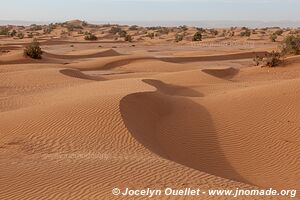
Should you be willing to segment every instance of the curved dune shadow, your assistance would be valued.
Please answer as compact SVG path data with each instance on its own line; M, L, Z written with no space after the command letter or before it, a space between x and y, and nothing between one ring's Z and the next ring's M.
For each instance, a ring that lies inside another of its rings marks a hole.
M219 78L226 79L230 79L237 75L238 74L240 70L235 68L229 67L231 68L219 69L203 69L202 71L208 74Z
M143 82L144 82L155 87L162 93L173 96L178 96L195 97L203 97L204 95L197 91L189 88L165 83L159 80L148 79L144 79Z
M62 69L64 70L60 70L60 73L64 74L63 75L75 78L83 79L87 80L100 81L102 81L106 79L94 76L90 76L85 74L78 70L74 69Z
M184 97L172 96L163 93L159 91L154 92L134 93L123 98L120 103L121 115L126 127L135 139L148 149L158 155L166 159L179 163L197 170L225 178L245 183L251 184L238 173L226 158L221 148L214 128L214 124L209 112L202 106L188 98Z

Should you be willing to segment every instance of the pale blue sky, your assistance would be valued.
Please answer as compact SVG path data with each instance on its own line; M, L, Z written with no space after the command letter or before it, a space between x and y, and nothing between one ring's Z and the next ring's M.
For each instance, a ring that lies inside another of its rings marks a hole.
M299 13L300 4L300 0L7 0L3 0L0 5L0 20L14 20L37 21L63 21L71 19L81 19L89 21L170 21L215 20L260 20L267 21L290 20L300 21L300 11Z

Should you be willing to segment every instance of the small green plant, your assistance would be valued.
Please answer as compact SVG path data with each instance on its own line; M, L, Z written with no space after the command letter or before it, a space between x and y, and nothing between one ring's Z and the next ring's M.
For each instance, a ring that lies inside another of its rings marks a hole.
M202 36L201 32L197 31L194 35L193 37L193 41L202 41Z
M25 49L24 51L24 55L34 59L41 59L43 53L39 43L37 40L33 40Z
M94 40L98 40L97 36L91 33L92 32L87 32L86 34L85 32L85 36L84 39L87 40L93 41Z

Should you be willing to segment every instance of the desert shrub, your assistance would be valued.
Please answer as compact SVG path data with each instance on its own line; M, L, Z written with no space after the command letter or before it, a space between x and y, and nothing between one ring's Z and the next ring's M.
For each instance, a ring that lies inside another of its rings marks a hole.
M133 31L138 30L138 26L137 25L133 25L129 27L129 30Z
M147 37L151 38L152 40L155 36L155 34L154 33L147 33Z
M234 37L235 36L235 32L234 31L230 31L228 35L230 37Z
M201 32L197 31L194 35L193 37L193 41L202 41L202 36Z
M205 31L205 29L197 27L196 26L196 30L199 32L204 33Z
M284 40L282 46L282 53L286 55L287 54L299 55L300 53L300 35L294 36L296 35L289 35L291 36L287 36Z
M162 28L158 29L158 33L163 34L167 34L165 35L169 34L170 30L166 27L160 27Z
M122 31L118 32L118 35L123 38L125 38L127 36L127 32L124 30L120 30Z
M88 24L88 22L84 21L83 20L81 24L83 25L81 26L87 26Z
M17 32L16 30L12 30L9 34L10 37L12 37L16 36Z
M17 35L17 36L19 39L23 39L24 38L24 34L21 32L20 31Z
M127 34L124 38L124 40L128 42L132 42L133 40L132 36Z
M184 35L180 34L176 34L175 37L175 42L179 42L183 40L184 39Z
M218 35L219 32L218 31L214 29L211 29L209 30L212 35L214 36Z
M272 42L276 42L277 38L278 38L277 34L271 34L270 39Z
M0 35L8 35L9 33L9 28L5 27L1 27L0 30Z
M263 57L259 56L255 56L253 59L253 64L256 66L258 66L262 63Z
M121 28L117 26L112 26L114 27L111 27L110 33L115 34L119 33L123 30Z
M33 33L31 32L27 34L28 39L29 38L33 38Z
M33 24L31 25L30 26L29 30L32 31L37 31L42 30L42 26L40 25Z
M52 28L48 27L43 29L44 34L49 34L54 30Z
M268 53L263 56L257 56L253 58L253 62L255 66L268 67L276 67L283 63L284 61L284 57L282 53L277 51L273 51L269 53Z
M189 28L185 25L181 26L179 26L179 30L180 29L183 31L187 31L188 29Z
M85 32L85 36L84 39L87 40L93 41L94 40L98 40L97 36L91 33L92 32L87 32L86 34Z
M283 34L283 30L280 29L274 32L276 33L273 33L279 36L281 36Z
M263 58L263 66L270 67L275 67L279 65L283 62L283 58L281 53L280 52L272 51L272 52L267 54L265 58Z
M40 45L37 40L33 40L33 42L32 42L25 48L24 53L25 56L29 56L30 58L37 59L41 59L42 57L42 52L43 54L41 47L40 49Z
M240 33L240 36L245 37L250 37L251 35L251 31L248 29L243 31Z

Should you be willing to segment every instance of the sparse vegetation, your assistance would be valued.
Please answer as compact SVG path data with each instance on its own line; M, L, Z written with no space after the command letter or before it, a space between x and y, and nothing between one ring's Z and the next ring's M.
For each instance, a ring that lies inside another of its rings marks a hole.
M9 34L10 37L15 37L17 33L17 31L13 29Z
M210 29L209 32L210 30L211 35L215 36L218 35L219 32L218 31L214 29Z
M179 30L180 29L183 31L187 31L188 29L189 28L185 25L181 26L179 26Z
M290 54L295 55L299 55L300 53L300 35L294 36L296 35L289 35L291 36L287 36L284 40L282 46L282 52L284 55L288 55Z
M124 30L120 30L122 31L118 32L118 34L121 38L125 38L127 36L127 32Z
M134 31L138 30L138 26L137 25L133 25L129 27L129 30Z
M180 34L176 34L175 37L175 42L179 42L183 40L184 39L184 35Z
M29 38L33 38L33 33L31 32L27 34L28 39Z
M152 38L150 39L154 39L155 35L153 32L151 33L147 33L147 37Z
M37 40L33 40L32 43L31 43L26 47L24 51L24 55L34 59L41 59L43 53L39 43Z
M124 39L124 40L128 42L132 42L133 40L132 36L127 34Z
M241 30L243 30L240 34L240 36L245 37L250 37L251 36L251 32L250 29L249 29L245 27Z
M19 39L23 39L24 38L24 34L21 32L20 31L17 35L17 36Z
M280 29L274 32L276 33L273 33L279 36L281 36L282 35L284 31L281 29Z
M264 66L267 67L274 67L279 66L282 62L283 64L283 58L281 53L280 52L272 51L272 52L267 54L265 58L263 58L263 68Z
M268 67L276 67L283 63L284 61L284 57L281 52L275 51L271 51L273 52L268 53L264 56L256 56L253 60L255 66Z
M49 34L54 30L50 27L45 28L43 30L44 34Z
M42 30L42 26L40 25L33 24L31 25L30 26L29 30L32 31L37 31Z
M9 28L5 27L0 27L0 35L8 35L9 33Z
M202 35L200 31L198 31L194 34L193 39L193 41L202 41Z
M276 41L278 37L277 34L273 34L270 36L270 40L273 42L277 42Z
M112 26L114 27L111 27L110 33L115 34L116 36L116 34L121 32L123 30L121 28L117 26Z
M90 32L86 32L85 35L84 39L86 40L93 41L98 40L97 36Z

